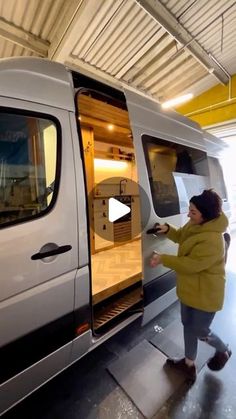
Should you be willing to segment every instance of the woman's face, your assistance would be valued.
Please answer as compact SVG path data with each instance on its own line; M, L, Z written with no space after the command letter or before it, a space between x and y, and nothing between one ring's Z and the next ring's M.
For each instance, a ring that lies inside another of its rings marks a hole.
M204 222L201 212L198 210L194 204L190 202L188 216L190 219L190 221L191 223L196 225L201 224Z

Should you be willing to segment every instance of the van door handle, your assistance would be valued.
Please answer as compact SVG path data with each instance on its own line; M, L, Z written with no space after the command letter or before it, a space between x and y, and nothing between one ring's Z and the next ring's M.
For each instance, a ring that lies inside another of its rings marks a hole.
M71 245L64 245L62 246L58 246L58 247L51 250L39 252L31 256L32 261L33 260L37 260L52 256L64 253L69 251L73 248L72 247Z
M146 234L156 234L160 228L159 225L160 227L160 223L155 223L154 227L146 231Z

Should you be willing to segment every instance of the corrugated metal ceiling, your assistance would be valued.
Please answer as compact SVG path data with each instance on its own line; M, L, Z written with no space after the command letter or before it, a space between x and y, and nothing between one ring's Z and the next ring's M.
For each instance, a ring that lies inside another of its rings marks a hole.
M236 19L236 3L232 0L224 0L220 1L214 0L209 1L203 0L184 0L175 2L171 0L162 0L162 3L176 16L178 20L204 48L208 52L214 56L231 74L235 74L236 70L236 60L233 51L236 45L235 31Z
M62 62L84 72L88 71L97 77L102 78L113 84L123 83L156 98L161 101L191 91L196 94L208 89L221 81L227 83L229 75L236 73L236 1L229 0L79 0L0 0L0 58L16 56L41 56Z

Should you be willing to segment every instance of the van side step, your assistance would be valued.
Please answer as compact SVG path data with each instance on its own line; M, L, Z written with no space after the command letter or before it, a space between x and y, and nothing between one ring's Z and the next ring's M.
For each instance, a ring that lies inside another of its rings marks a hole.
M142 300L143 302L142 293L142 288L140 287L130 291L124 295L118 298L114 301L109 303L105 306L105 304L99 308L94 307L94 329L95 333L100 333L104 332L107 328L111 327L119 318L129 314L132 308L132 314L136 309L142 312Z

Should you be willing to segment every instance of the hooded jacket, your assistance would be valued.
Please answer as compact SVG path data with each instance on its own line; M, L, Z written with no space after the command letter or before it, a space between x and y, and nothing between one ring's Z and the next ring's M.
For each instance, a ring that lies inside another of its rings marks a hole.
M225 251L223 235L228 225L228 218L222 213L219 217L200 225L193 225L190 221L181 228L177 229L171 226L167 234L169 239L179 244L178 256L163 254L161 256L161 260L164 266L176 271L177 277L177 293L178 297L183 304L198 309L209 312L215 312L222 308L224 299L225 277L225 268L224 255Z

